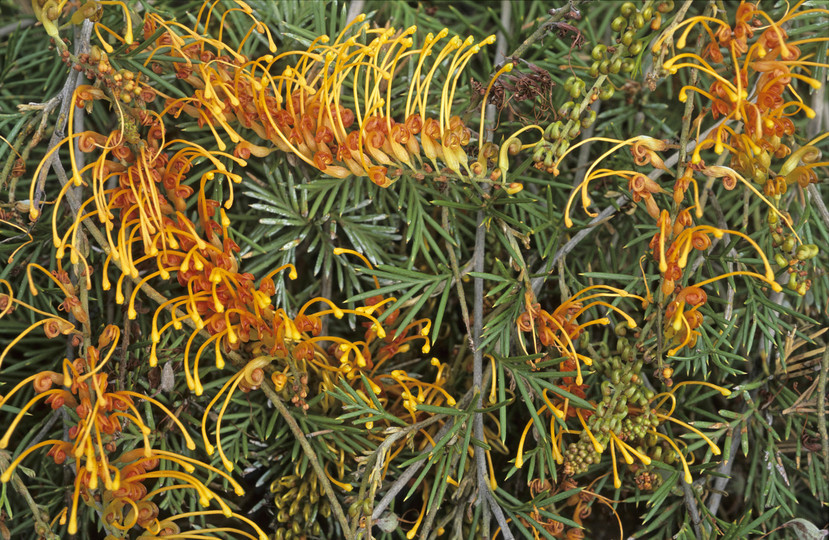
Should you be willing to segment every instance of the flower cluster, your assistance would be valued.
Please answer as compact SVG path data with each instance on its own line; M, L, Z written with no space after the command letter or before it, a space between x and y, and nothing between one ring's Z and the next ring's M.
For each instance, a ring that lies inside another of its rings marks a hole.
M82 226L100 226L106 240L102 290L115 289L115 302L125 305L129 320L139 317L138 297L147 286L166 282L171 290L152 315L148 367L155 367L166 336L189 326L182 362L186 386L197 396L204 394L202 359L212 346L216 369L233 367L234 373L205 406L200 430L207 454L216 454L231 474L237 465L226 455L221 438L223 418L237 390L248 393L270 383L280 396L304 411L313 399L323 415L338 407L328 393L346 381L369 409L381 406L404 423L421 421L430 414L418 409L422 405L452 406L447 365L433 358L437 373L433 384L395 367L394 356L408 352L416 340L428 354L431 321L424 318L393 330L398 313L383 313L393 298L373 297L356 309L341 308L326 297L313 297L292 314L273 303L276 275L285 270L292 281L298 274L291 263L275 268L259 278L241 270L240 249L229 233L234 184L242 181L237 169L273 150L243 140L230 124L245 128L281 150L295 154L332 176L369 175L381 186L390 162L423 168L421 148L436 170L438 159L456 173L469 172L465 149L471 132L445 107L435 119L427 117L424 98L441 61L454 52L445 102L450 104L461 69L482 46L455 38L443 47L427 73L424 60L446 35L429 36L423 49L411 49L413 29L393 39L394 31L374 32L363 25L358 33L378 36L366 47L342 33L330 47L325 37L307 50L249 60L231 46L151 12L145 17L144 38L156 38L145 65L161 69L152 58L156 54L183 60L174 63L177 76L196 89L190 97L174 99L157 91L166 100L161 110L155 108L155 94L143 91L135 76L111 69L106 52L95 48L88 57L66 57L90 78L104 82L78 86L71 97L74 105L92 110L99 104L129 105L112 132L73 131L75 107L70 108L69 133L63 143L76 142L85 162L70 151L71 177L57 197L58 205L72 188L90 190L68 229L59 232L59 212L52 213L52 234L59 268L68 254L71 264L85 266L88 290L92 272L78 246ZM190 474L190 458L155 451L131 398L151 399L138 394L107 393L106 363L114 349L116 327L108 327L97 350L108 348L105 361L99 361L94 347L85 366L78 359L62 381L71 391L46 390L46 395L62 392L66 406L80 407L82 446L71 447L84 471L78 477L75 494L90 502L99 477L105 485L105 520L121 531L140 525L151 535L177 531L176 516L163 520L147 497L146 479L172 478L195 490L203 506L216 498L223 514L230 516L228 505ZM401 59L418 55L417 82L410 90L407 123L394 123L380 96L380 86L391 93L391 75ZM95 439L94 423L110 435L124 428L111 415L132 421L146 441L140 457L132 450L108 461L107 437ZM215 148L168 136L170 120L184 112L214 130ZM348 315L364 322L365 334L360 341L322 333L325 317L336 320ZM52 275L38 266L59 286L67 298L62 307L84 325L89 320L65 271ZM19 337L42 325L49 336L76 332L73 323L48 316ZM365 99L349 108L339 104L347 78L355 92L365 90ZM301 60L278 77L269 76L271 65L294 56ZM345 457L341 449L336 478L327 474L329 480L344 489ZM4 313L19 303L10 293L2 296ZM207 25L214 10L206 4L197 21ZM186 471L158 470L160 461L178 464ZM231 155L216 127L237 144ZM334 254L359 256L371 268L367 259L353 250L338 248ZM422 431L422 446L442 422ZM66 443L55 443L54 456L64 456ZM268 35L267 28L255 21L249 29ZM126 279L136 283L130 295L124 294ZM299 532L312 530L313 520L306 519ZM191 449L196 446L174 415ZM207 194L223 191L228 195L220 201ZM36 221L41 210L33 205L29 216ZM133 93L143 98L133 104L124 93ZM406 447L403 440L392 450L395 456ZM250 8L240 2L237 10L250 15ZM310 506L321 511L317 496ZM220 475L238 487L226 472Z
M694 69L711 79L707 90L691 85L681 88L679 100L685 102L693 91L702 98L713 119L718 121L705 136L699 139L683 178L689 178L699 167L710 176L722 178L725 189L734 189L738 180L769 206L768 220L780 264L790 275L788 287L803 296L811 285L804 263L818 252L811 248L795 253L795 241L784 237L783 226L791 230L799 244L800 240L792 228L791 219L784 214L782 198L791 186L805 188L818 180L816 169L829 163L821 160L821 153L816 145L828 135L822 134L796 148L789 141L795 134L794 116L802 114L811 119L816 114L805 102L794 86L798 80L815 90L823 84L811 75L811 69L828 66L801 53L801 46L827 40L821 37L791 41L786 30L797 18L809 15L826 15L829 11L823 8L804 8L804 2L798 2L777 20L754 4L744 2L739 5L733 25L715 17L697 16L688 18L654 43L654 52L681 30L676 45L683 49L692 29L702 26L705 44L700 55L685 52L668 59L663 66L671 75L681 69ZM701 153L711 147L717 155L727 152L730 159L729 167L713 166L705 168ZM685 187L679 180L673 194L680 200Z
M136 405L136 399L150 402L161 411L178 427L189 449L195 449L196 445L179 419L163 404L152 397L129 390L110 390L111 383L106 368L117 348L120 335L118 327L110 325L101 332L97 345L87 347L85 356L71 361L63 359L62 372L42 371L25 378L0 399L0 407L31 383L36 395L21 408L9 424L0 442L0 448L6 448L18 425L29 410L42 400L54 410L65 409L73 411L78 420L67 429L67 440L49 439L38 442L16 456L0 477L3 483L8 482L18 465L30 454L44 447L49 447L47 454L58 465L74 463L76 474L71 505L65 509L60 519L61 524L68 522L67 532L74 535L78 529L78 507L81 501L101 513L104 527L112 538L122 538L123 533L137 527L156 533L168 527L158 519L159 508L152 500L156 494L172 489L189 489L195 492L201 505L208 508L214 500L226 517L235 515L222 497L193 475L196 466L220 475L232 485L237 495L244 495L244 489L228 475L207 464L183 455L154 448L151 438L153 431L146 424ZM144 446L123 450L124 434L136 430ZM147 482L160 482L153 491L148 491ZM250 522L261 538L266 538L263 531ZM164 486L165 479L181 483ZM175 468L159 469L162 462Z
M160 25L168 29L161 43L171 43L170 53L183 59L178 65L178 76L196 88L193 96L167 100L167 109L177 115L184 112L213 130L220 150L226 145L213 127L220 127L235 145L234 155L246 158L252 155L263 157L276 148L293 155L326 174L340 179L350 176L367 177L380 187L388 187L406 169L418 174L446 168L457 176L480 177L486 170L486 157L470 167L467 154L472 132L452 110L457 84L465 66L483 47L495 41L493 35L477 43L470 37L464 40L456 36L446 40L449 30L427 35L419 49L414 47L415 26L399 32L396 28L371 29L361 14L332 39L320 35L305 51L288 51L247 60L221 43L206 40L188 43L171 31L172 23L155 17L145 22L144 35L151 36ZM427 96L440 67L448 65L442 85L439 112L427 111ZM394 83L395 75L405 68L410 63L410 83L405 90L405 108L402 113L392 111L392 102L404 99ZM256 145L238 133L232 125L242 126L274 146ZM273 69L282 69L280 75L272 75ZM185 35L195 35L195 29L187 30ZM483 132L483 114L479 131ZM479 141L479 156L483 146ZM434 61L426 62L434 54Z

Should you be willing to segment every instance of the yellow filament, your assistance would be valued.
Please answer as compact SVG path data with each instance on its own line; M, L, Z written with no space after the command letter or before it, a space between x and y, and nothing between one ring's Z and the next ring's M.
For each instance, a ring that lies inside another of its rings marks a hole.
M669 416L664 415L657 413L655 413L657 417L663 420L668 420L676 423L692 431L697 434L705 440L708 444L711 450L714 455L720 455L721 451L717 445L708 437L698 429L682 421Z
M593 445L595 451L600 454L604 452L604 447L597 441L588 427L583 417L579 408L576 408L576 413L579 420L583 427L585 432Z
M669 444L676 452L681 462L684 471L684 475L683 479L687 484L691 484L693 482L693 478L690 472L687 461L685 459L682 453L674 442L674 441L665 435L654 430L651 430L651 432L662 438L666 440Z
M14 470L25 457L40 448L50 445L60 445L65 444L64 441L56 440L44 440L28 448L19 454L8 466L4 472L0 476L0 482L5 483L9 481Z
M644 465L649 465L652 461L650 457L640 452L617 437L611 432L611 434L616 442L620 449L625 448L631 453L640 459Z
M412 540L417 535L417 531L421 523L426 512L427 502L428 504L430 489L423 489L423 504L420 512L414 526L411 530L407 532L406 536L408 540Z
M179 428L183 435L186 441L187 448L191 450L195 449L195 443L190 436L183 425L179 420L168 408L158 401L151 397L135 392L127 390L122 390L117 393L122 394L130 395L134 397L148 401L160 409L168 415Z
M733 272L729 272L703 281L694 285L700 287L725 278L737 275L745 275L757 278L769 284L774 292L779 292L783 289L778 282L769 279L764 275L748 271L735 271Z
M509 73L513 68L513 63L507 63L495 74L489 83L483 97L479 126L479 146L478 150L479 160L481 159L481 153L483 144L486 139L484 135L484 127L487 101L491 90L494 84L503 73Z
M714 389L720 392L724 396L729 396L731 393L731 391L725 388L706 381L684 381L674 385L674 386L670 393L672 394L676 392L679 388L685 385L700 385L709 387Z
M612 459L613 480L614 484L614 488L619 489L621 486L621 482L618 475L617 468L617 463L615 451L615 441L611 438L610 445L610 452Z
M634 463L634 459L624 446L614 432L610 430L611 441L614 446L619 449L622 454L625 461L629 465Z

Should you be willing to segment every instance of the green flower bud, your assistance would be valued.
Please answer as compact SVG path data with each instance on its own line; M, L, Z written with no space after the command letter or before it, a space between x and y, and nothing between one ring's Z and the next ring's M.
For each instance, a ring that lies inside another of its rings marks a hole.
M637 29L641 29L644 25L645 24L645 20L644 16L640 13L636 13L633 17L632 20L633 26Z
M657 5L657 11L661 13L668 13L674 9L674 0L665 0Z
M564 155L568 148L569 148L570 144L569 140L564 139L566 140L561 140L556 150L556 157L560 158Z
M584 83L580 84L577 82L569 87L569 92L570 96L574 99L578 99L582 94L584 87Z
M627 24L627 20L625 17L619 16L611 22L611 27L614 32L620 32Z
M582 118L581 123L581 128L587 128L591 126L595 121L597 115L595 110L591 109L587 112L587 117ZM587 335L586 334L581 335Z
M603 87L601 91L600 90L599 98L602 100L607 100L609 99L613 96L614 92L614 88L610 85L606 85L608 86Z
M795 255L797 259L805 261L810 259L817 255L819 251L819 249L816 245L812 244L805 244L800 246L796 250Z
M594 78L598 77L599 73L599 68L600 62L598 61L594 61L589 69L589 75Z

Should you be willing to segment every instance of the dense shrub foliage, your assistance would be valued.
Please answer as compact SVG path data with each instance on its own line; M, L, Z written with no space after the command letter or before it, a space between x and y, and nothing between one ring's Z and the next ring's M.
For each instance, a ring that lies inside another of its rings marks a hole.
M0 258L0 534L5 538L471 538L822 538L829 500L826 413L829 212L824 201L829 113L826 95L829 7L825 1L761 2L645 0L640 2L382 2L194 0L0 0Z

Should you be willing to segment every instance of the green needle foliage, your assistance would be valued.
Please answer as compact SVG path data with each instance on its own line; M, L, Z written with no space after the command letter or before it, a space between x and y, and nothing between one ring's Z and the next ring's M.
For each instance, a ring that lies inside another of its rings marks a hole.
M829 5L822 1L525 1L387 2L192 0L0 0L0 537L9 538L493 539L498 538L821 538L829 527L829 439L826 422L829 219L826 192L829 103L826 96Z

